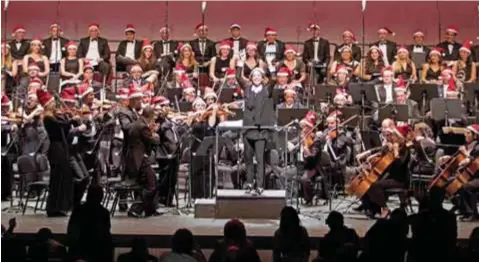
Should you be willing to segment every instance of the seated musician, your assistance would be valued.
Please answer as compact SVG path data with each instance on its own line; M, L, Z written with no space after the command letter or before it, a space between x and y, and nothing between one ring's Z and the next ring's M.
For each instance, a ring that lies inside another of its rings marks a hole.
M341 55L344 46L350 49L352 53L352 59L356 61L356 62L360 62L362 54L361 49L357 43L357 41L354 34L351 30L345 30L342 35L343 41L343 43L337 47L334 53L334 60L338 60L341 58L342 54Z
M183 80L182 75L186 73L184 66L177 64L173 70L173 72L174 76L172 81L167 83L167 88L171 89L172 88L182 88L182 84Z
M456 62L453 68L453 72L455 72L456 77L460 82L465 83L472 83L476 81L477 77L477 65L473 61L471 53L471 42L467 40L459 50L459 58Z
M371 46L367 54L367 58L360 65L360 77L365 81L370 81L374 83L379 81L382 71L385 66L384 62L382 58L382 51L376 46Z
M125 40L120 41L119 45L118 45L115 57L116 63L116 72L126 72L130 71L129 67L137 63L137 60L140 56L142 48L142 42L136 39L136 29L134 25L128 23L124 31L125 36Z
M422 67L421 83L441 84L441 77L440 79L441 74L444 69L443 61L442 60L442 56L443 50L439 48L435 47L437 48L434 48L429 52L427 61Z
M305 172L301 178L303 191L303 196L305 200L306 204L311 204L314 196L313 193L313 186L311 182L320 174L317 171L318 163L317 159L320 149L319 141L315 141L315 131L317 126L316 123L317 119L315 111L309 111L304 118L300 121L300 125L302 134L301 136L303 141L298 145L300 149L300 153L299 158L304 160L304 166ZM290 145L292 146L288 145L290 151L294 149L294 144ZM326 198L324 194L322 198Z
M141 54L138 60L138 64L141 68L144 73L142 73L141 78L145 79L145 81L152 84L152 85L156 85L158 80L159 72L160 68L155 55L153 52L153 47L147 39L143 39L143 44L141 50Z
M294 109L301 108L305 107L301 104L301 102L297 100L297 94L295 86L289 85L288 86L284 91L284 102L280 103L277 107L278 108L285 108Z
M234 89L239 88L239 84L237 80L236 79L236 70L232 68L228 68L225 74L226 80L224 84L223 88L227 88Z
M279 68L283 68L284 67L288 68L292 75L291 77L294 84L300 85L305 81L306 77L306 67L304 63L301 59L297 58L296 59L297 51L296 51L293 46L287 45L284 52L284 58L279 64Z
M420 114L418 104L417 102L413 100L408 98L408 94L406 89L406 85L402 79L401 77L396 84L396 87L394 88L395 96L395 103L398 104L404 104L408 105L408 116L410 119L413 118L417 119L420 118Z
M211 88L205 88L204 97L204 98L206 105L206 109L208 110L212 110L213 112L210 117L211 121L209 121L211 127L217 124L226 120L226 115L222 114L219 114L219 107L217 99L218 99L216 92Z
M74 41L70 41L64 46L67 50L67 55L60 60L60 72L62 79L79 79L83 74L83 70L84 64L83 60L78 58L77 53L77 47Z
M353 57L353 53L352 49L348 46L344 46L339 50L340 52L340 57L331 64L330 71L330 75L333 76L335 75L336 71L339 66L343 66L347 69L348 73L349 80L354 82L356 78L359 74L359 62L354 59Z
M413 144L414 154L411 158L411 171L413 174L428 175L433 175L435 166L434 162L434 158L436 153L436 145L431 127L422 122L415 125L413 131Z
M28 85L28 89L26 90L30 93L31 91L32 93L36 92L36 90L44 87L42 80L40 78L34 77L36 78L31 79Z
M234 62L232 58L232 54L230 51L233 43L228 40L220 42L218 53L215 57L211 58L211 61L209 65L209 76L215 84L220 83L223 78L225 77L227 69L234 68Z
M417 71L416 66L409 56L409 52L407 48L404 46L400 46L397 50L397 60L392 63L392 67L394 74L394 78L398 78L400 74L406 81L410 81L415 82L417 79Z
M425 39L425 35L422 31L418 30L413 33L413 39L414 43L413 44L408 46L408 50L412 58L413 56L414 58L415 54L425 54L427 59L427 57L428 53L432 50L431 49L425 45L424 41Z
M22 77L20 81L20 83L18 87L15 87L23 91L24 90L26 91L30 82L35 78L40 78L40 69L39 67L35 62L28 64L27 73L26 77Z
M377 97L378 102L382 104L388 103L392 103L394 99L394 85L393 78L394 72L392 67L385 67L383 71L382 72L382 83L375 86Z
M336 67L336 70L334 74L332 79L328 82L328 85L333 86L335 86L342 90L346 90L349 82L349 72L347 67L342 65L340 65Z
M82 82L87 84L93 88L95 92L97 92L103 87L102 83L98 82L99 81L94 80L94 68L92 64L87 62L85 62L83 68L83 73Z
M277 72L276 77L276 82L274 86L275 89L285 89L289 83L290 81L291 72L288 68L284 67L283 67Z
M148 89L146 88L152 84L142 77L143 71L143 70L139 64L134 64L136 65L131 66L129 78L125 81L123 83L125 88L130 87L128 86L132 85L136 88L144 89Z
M407 139L410 129L409 125L404 125L385 131L385 136L386 144L382 148L377 150L378 152L368 156L366 160L366 170L372 170L375 160L376 161L387 154L393 154L394 160L385 171L385 174L381 174L380 176L384 177L373 183L365 195L361 198L362 204L357 210L362 207L366 209L368 216L374 218L378 212L382 218L386 218L391 213L386 204L387 200L386 189L404 189L408 187L409 171L408 164L410 157L409 149L406 146ZM399 195L401 206L404 207L405 200L405 195L402 191Z
M183 95L181 101L186 102L193 103L196 99L196 91L194 87L192 86L184 86L183 89ZM187 76L185 75L184 75L185 77Z
M194 53L191 45L187 43L186 44L180 43L179 42L177 49L178 54L179 52L179 56L177 61L176 64L179 65L183 66L184 69L186 74L190 77L195 79L198 78L198 66L199 66L197 61L195 58L195 53Z

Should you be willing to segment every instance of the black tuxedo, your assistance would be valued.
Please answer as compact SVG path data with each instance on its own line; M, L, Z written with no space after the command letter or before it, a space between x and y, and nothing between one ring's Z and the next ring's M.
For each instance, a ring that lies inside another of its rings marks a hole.
M424 45L417 45L420 46L423 48L423 52L426 56L426 60L427 60L429 53L431 50L430 48ZM414 54L414 49L416 45L414 44L412 44L407 46L407 49L409 53L410 57L412 57L413 52ZM415 65L418 67L420 67L420 65Z
M275 41L276 49L275 60L273 61L279 61L283 60L284 56L285 47L285 43L279 40L277 40ZM260 56L263 61L266 61L265 53L267 44L267 40L263 40L259 42L257 47Z
M191 41L190 40L190 44L192 47L193 51L195 55L195 59L201 64L205 62L210 62L211 58L216 56L217 52L216 51L216 43L210 39L206 39L205 42L204 55L202 55L200 47L200 41L198 38Z
M352 55L353 59L359 62L361 61L362 54L361 52L361 48L356 44L352 44L351 47L352 51ZM341 55L339 51L345 44L340 44L342 45L337 46L334 53L334 58L335 60L339 60L341 57Z
M20 60L28 53L30 46L30 42L24 39L24 40L19 41L21 42L21 45L19 49L17 49L15 40L12 40L9 44L11 48L10 49L11 54L14 60Z
M47 38L42 40L43 49L43 53L49 60L52 52L52 37ZM58 37L58 40L56 41L60 41L60 45L62 57L60 58L63 58L67 56L67 51L65 46L66 44L69 40L63 37Z
M104 62L109 63L110 57L110 49L109 47L108 40L104 38L100 37L99 36L97 40L98 42L98 49L100 56L103 60ZM77 53L79 58L85 58L87 54L89 48L90 42L90 37L84 37L86 38L81 38Z
M329 64L330 58L330 51L329 42L328 40L321 37L319 38L318 47L318 52L317 56L319 60L319 63L323 63L327 65ZM304 61L306 65L309 62L314 60L314 40L315 39L311 38L304 42L303 57L303 61Z
M448 44L450 44L446 41L444 41L440 43L436 46L441 48L444 50L444 54L445 54L443 58L446 61L453 61L458 59L459 57L459 50L461 46L462 45L456 42L453 43L453 50L451 54L449 51Z
M154 42L154 53L157 58L161 58L163 53L164 44L163 40L159 40ZM168 40L169 44L169 49L170 53L175 53L176 50L178 46L178 42L174 40Z
M127 70L126 66L128 65L117 58L120 56L125 57L126 55L126 50L128 41L126 40L122 40L119 44L117 49L116 52L116 70L119 71L125 71ZM142 46L143 45L142 41L138 40L133 40L135 41L134 54L134 59L136 60L141 56Z
M397 45L395 42L388 40L386 40L387 54L385 54L387 58L390 65L395 61L395 57L397 52ZM380 43L380 41L376 41L378 42L374 42L371 46L375 45L375 46L379 47Z
M246 48L248 41L248 40L242 37L238 38L237 41L239 41L239 51L246 49ZM231 41L232 45L234 43L235 39L234 40L231 36L230 38L224 39L227 40ZM232 48L231 50L233 50L233 45Z
M471 55L474 62L478 63L479 61L479 44L477 45L475 45L471 47Z

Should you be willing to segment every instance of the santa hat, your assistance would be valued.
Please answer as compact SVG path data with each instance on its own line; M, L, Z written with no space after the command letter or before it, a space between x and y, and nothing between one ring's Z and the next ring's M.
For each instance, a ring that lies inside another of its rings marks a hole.
M201 105L206 106L206 104L203 99L202 99L199 97L198 97L193 101L192 106L195 107Z
M441 71L441 79L448 79L452 78L452 77L454 73L452 69L447 67L445 68Z
M11 104L11 103L7 95L3 95L1 101L1 106L10 106Z
M87 83L82 84L79 88L78 87L80 97L82 98L91 93L94 92L93 88Z
M177 49L180 53L184 48L188 48L192 49L191 45L188 43L179 43Z
M77 46L75 42L74 41L70 41L65 44L65 48L67 49L71 47L77 49Z
M224 48L228 49L232 49L231 48L233 44L231 41L227 40L223 40L220 44L219 46L219 50Z
M395 32L394 32L387 27L382 27L378 29L378 33L383 33L390 34L394 36L395 34Z
M397 126L391 130L398 136L404 138L406 138L411 131L412 130L410 125L406 124L405 125Z
M204 24L204 23L200 23L196 25L195 30L196 31L203 29L208 29L207 25Z
M444 50L442 48L438 47L435 47L429 52L429 56L436 54L437 55L440 57L443 55Z
M209 87L206 87L204 91L204 94L203 99L205 100L209 98L212 98L217 99L217 96L213 89Z
M21 32L25 33L26 31L24 27L19 25L15 27L14 28L12 31L12 36L15 36L15 34Z
M50 26L50 30L53 28L57 28L58 30L62 30L61 26L57 23L52 23Z
M182 83L181 83L183 87L183 92L186 94L190 93L190 94L195 92L196 90L193 86L191 82L186 74L182 74Z
M33 62L31 62L30 64L29 62L27 69L28 71L35 70L39 71L40 69L37 63Z
M42 44L41 38L37 36L35 36L35 38L34 36L30 42L30 45L37 44L41 46Z
M297 94L296 89L297 88L293 85L288 85L284 90L284 95L291 94L291 95L295 95Z
M99 24L95 23L90 23L88 26L88 31L95 29L99 31L100 30L99 28Z
M461 48L460 47L459 51L465 51L470 54L471 52L471 47L472 41L468 41L470 40L466 41L465 41Z
M142 50L143 51L147 48L153 49L153 47L151 43L148 39L144 39L143 41Z
M289 68L285 67L281 67L277 74L275 75L278 76L282 76L289 77L291 74L291 70Z
M136 31L136 29L134 25L132 24L127 24L125 29L124 31L125 33L130 32L131 32L135 33Z
M227 68L225 74L226 78L235 78L236 76L236 72L234 68Z
M241 29L241 27L238 23L234 23L230 25L229 28L230 31L235 28L240 29Z
M395 85L394 91L397 93L404 92L406 91L406 85L402 76L399 76L397 81Z
M28 86L34 85L38 85L38 87L41 87L43 85L43 81L40 78L36 77L32 79L28 84Z
M327 122L336 122L334 121L339 122L340 120L341 115L342 117L342 112L338 110L335 110L330 113L326 119Z
M399 46L397 50L397 54L401 53L399 52L403 52L407 54L409 53L409 52L406 46L402 45L400 46Z
M378 51L379 55L382 56L382 52L380 48L378 46L374 45L369 48L369 52L372 52L370 51L374 50Z
M293 55L297 55L295 54L297 53L294 47L290 45L287 45L285 48L284 54L291 53L293 53Z
M453 77L452 77L450 78L449 78L448 82L447 91L447 95L457 95L458 93L456 86L456 85L455 81Z
M349 71L346 66L342 65L338 65L336 68L335 76L336 75L340 73L349 74Z
M468 126L467 125L467 129L473 132L476 136L479 135L479 124L473 124Z
M459 31L457 26L449 26L448 28L447 26L446 32L450 32L456 34L458 34L458 30Z
M9 44L7 42L3 41L1 44L1 47L4 48L10 49L11 48Z
M130 72L134 72L136 71L143 72L143 71L140 65L139 64L135 64L130 68Z
M42 89L37 89L36 92L38 100L38 101L42 107L46 107L44 106L48 104L53 101L54 101L54 97L47 91Z
M75 103L77 102L76 97L76 91L74 87L65 87L67 88L63 88L60 94L60 96L61 100L67 102Z
M332 103L337 104L341 101L346 101L346 97L344 93L338 93L334 96L333 101L334 102Z
M393 66L386 66L388 67L384 67L382 70L382 76L389 75L394 75L394 71L392 67Z
M174 69L173 72L176 74L180 74L180 75L185 73L186 71L185 67L181 64L177 64Z
M159 32L161 33L165 32L169 32L170 30L168 27L164 26L160 28Z
M264 34L265 36L270 35L276 35L277 33L277 31L271 27L267 27L265 30Z
M94 66L88 61L86 61L85 60L84 65L83 67L84 71L88 69L94 70Z
M28 93L28 99L31 99L38 100L37 94L36 93L36 89L34 90L30 90Z
M143 97L143 93L141 89L137 88L136 88L132 85L130 85L128 95L128 99L138 98L142 98Z
M422 31L418 30L413 33L413 37L424 37L425 35Z
M316 112L310 110L300 122L301 127L302 126L306 125L312 128L313 127L316 125L316 119L317 121Z
M246 49L255 49L256 51L257 47L257 44L255 42L249 41L246 46Z
M238 98L242 96L243 95L243 91L240 87L236 87L238 88L235 88L233 95L235 98Z
M122 100L128 99L129 91L129 89L127 88L120 88L117 93L116 98Z
M170 104L170 100L163 96L155 96L151 101L151 103L152 105L161 106L169 105Z
M339 50L340 53L347 51L352 53L352 49L349 45L346 45L342 46Z
M154 95L152 88L152 85L147 85L142 87L141 87L144 97L150 97Z
M343 32L343 36L350 36L353 42L356 43L357 43L357 39L356 39L355 35L352 30L348 29L347 29Z
M310 31L314 29L318 29L319 31L320 27L317 23L310 22L312 23L309 23L307 30Z
M65 86L77 85L81 83L81 81L76 79L70 79L66 80L60 82L60 87L63 88Z

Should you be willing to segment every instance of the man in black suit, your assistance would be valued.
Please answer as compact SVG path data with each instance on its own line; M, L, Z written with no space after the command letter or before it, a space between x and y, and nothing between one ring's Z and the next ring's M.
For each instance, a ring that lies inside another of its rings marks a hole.
M125 33L126 39L121 41L118 46L115 57L116 63L116 72L122 72L129 71L128 67L132 65L137 63L137 59L140 57L142 48L142 41L135 39L136 31L135 26L131 24L126 25Z
M453 26L451 26L446 29L445 37L445 41L441 42L436 46L442 48L444 51L445 56L444 54L443 60L449 62L457 60L459 57L459 50L461 46L462 45L455 41L456 37L458 33L458 29Z
M230 40L233 45L231 51L233 55L235 55L240 56L240 52L243 52L246 48L246 47L248 40L242 37L241 36L241 26L236 23L232 23L234 24L230 25L229 30L231 35L232 36L225 40Z
M343 44L340 45L336 47L334 54L334 59L338 61L341 57L341 53L340 50L342 50L342 47L346 46L350 47L352 51L352 55L353 59L359 62L361 61L362 54L361 52L361 48L356 44L357 42L354 33L350 30L345 30L342 35L343 39Z
M111 68L110 61L110 50L108 40L99 36L99 24L89 24L88 30L89 36L84 38L80 39L80 43L78 49L78 57L87 60L90 64L94 66L95 71L98 70L103 76L107 76L109 73Z
M423 32L421 31L416 31L413 35L414 44L407 46L407 48L411 57L411 58L420 69L419 65L427 61L428 55L431 50L429 47L425 46L424 41L425 36ZM420 56L425 58L420 61L419 59L415 59L415 57L419 57ZM417 63L420 62L422 63Z
M128 137L128 141L125 166L125 172L128 183L139 185L141 188L141 203L134 203L128 212L128 215L134 217L141 217L144 211L146 217L157 215L156 211L157 201L157 184L156 177L149 160L150 156L155 145L159 145L159 137L155 129L152 125L155 115L154 110L150 107L145 107L142 114L132 125Z
M384 63L386 66L390 65L394 62L397 51L397 45L396 43L392 41L387 39L389 34L394 35L394 34L390 29L386 27L383 27L378 30L378 33L379 41L373 43L372 45L379 47L379 48L382 52L383 56L382 56Z
M212 57L216 56L217 52L216 51L216 43L208 38L208 27L201 23L196 26L196 33L198 37L190 42L194 53L196 61L198 61L199 65L199 69L201 73L208 73L208 68L210 61Z
M394 89L396 101L394 102L397 104L404 104L408 105L408 116L409 118L418 119L420 118L420 114L418 104L419 103L411 99L407 98L405 85L402 86L398 86Z
M29 51L30 45L29 41L25 40L25 35L26 31L24 27L22 26L18 26L13 29L13 34L14 40L12 40L9 44L11 48L10 51L12 56L14 60L19 60L23 61L23 58L27 53ZM18 63L22 65L22 62Z
M265 28L265 36L266 40L261 40L263 41L258 42L258 51L260 56L262 60L266 62L270 73L275 72L275 64L280 61L283 60L284 56L285 47L285 43L277 39L277 31L271 27Z
M65 45L69 40L61 36L62 32L61 26L55 23L50 25L50 37L43 39L42 42L44 55L49 59L50 65L50 71L57 72L59 71L60 61L63 58L67 56Z
M176 60L175 56L178 45L178 41L171 40L170 35L170 29L166 27L162 27L160 30L160 36L161 40L155 41L154 44L154 53L157 59L161 59L160 65L161 65L160 69L162 70L161 74L164 75L170 72L170 77L172 71L175 66L175 60Z
M309 25L308 30L312 32L312 38L311 38L304 42L303 59L304 63L308 65L308 68L314 67L315 72L317 76L317 83L323 82L327 75L327 66L329 65L330 57L330 51L329 42L327 39L320 37L320 28L318 24L313 23Z
M268 85L265 86L263 80L265 75L262 69L256 67L251 73L251 82L246 82L239 76L239 80L244 90L245 102L243 124L245 126L256 126L259 128L267 126L272 126L274 123L274 104L272 96L272 88ZM244 137L244 145L245 161L247 172L247 178L244 187L249 194L254 189L257 194L261 194L264 188L265 158L266 145L270 135L270 131L265 129L251 129L245 130ZM257 166L256 173L254 169L254 158L256 158ZM254 184L256 181L256 187Z

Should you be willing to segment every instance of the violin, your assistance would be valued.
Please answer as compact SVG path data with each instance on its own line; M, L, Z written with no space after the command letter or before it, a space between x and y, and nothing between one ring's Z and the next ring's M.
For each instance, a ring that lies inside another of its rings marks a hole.
M214 104L212 104L209 108L202 112L200 116L196 119L199 121L204 121L208 119L212 116L215 109ZM220 117L221 118L228 116L234 116L235 114L235 113L226 108L224 108L218 105L218 106L216 109L216 116Z

